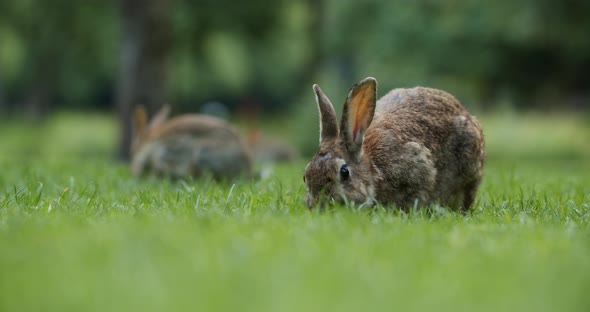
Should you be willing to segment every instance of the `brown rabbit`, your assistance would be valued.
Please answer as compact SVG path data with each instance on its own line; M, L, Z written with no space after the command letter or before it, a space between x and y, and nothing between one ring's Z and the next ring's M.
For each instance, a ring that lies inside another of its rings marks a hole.
M169 106L164 106L154 117L148 125L145 109L141 107L136 109L134 121L134 136L132 141L131 152L132 156L131 167L132 174L136 176L148 171L163 176L173 177L192 176L197 177L208 171L216 179L224 179L251 175L251 158L250 153L237 130L223 120L209 116L193 114L181 115L168 120Z
M474 201L481 179L486 156L483 134L479 122L451 95L441 90L419 87L408 89L394 89L376 102L376 79L369 77L354 85L349 92L344 105L340 128L338 126L335 111L330 101L317 85L313 86L320 114L320 146L312 161L306 166L304 178L307 190L305 201L310 208L318 204L323 205L326 201L347 202L363 206L372 206L378 202L385 205L393 204L403 209L415 206L423 206L438 203L444 206L467 211Z

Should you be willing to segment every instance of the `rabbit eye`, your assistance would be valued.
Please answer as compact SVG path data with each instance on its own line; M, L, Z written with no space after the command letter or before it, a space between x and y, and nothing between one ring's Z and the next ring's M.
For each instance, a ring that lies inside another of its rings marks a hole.
M350 175L347 164L343 164L340 169L340 172L341 180L344 181L348 179Z
M306 180L305 175L303 175L303 181L305 184Z

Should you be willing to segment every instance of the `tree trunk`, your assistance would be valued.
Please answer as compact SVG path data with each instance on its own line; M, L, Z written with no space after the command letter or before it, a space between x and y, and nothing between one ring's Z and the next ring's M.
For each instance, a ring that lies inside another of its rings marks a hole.
M156 108L163 105L167 102L167 60L170 44L170 30L168 10L168 0L119 0L122 30L117 101L120 128L120 135L118 151L118 157L124 160L129 160L132 129L132 113L135 106L142 104L152 113Z
M55 52L56 50L49 45L39 45L39 50L34 54L33 65L33 71L34 75L29 88L23 104L25 112L29 118L37 121L44 120L50 111L55 95L56 83L59 73L56 64L59 64L59 58Z
M8 111L8 110L5 99L3 84L2 75L1 70L0 72L0 120Z

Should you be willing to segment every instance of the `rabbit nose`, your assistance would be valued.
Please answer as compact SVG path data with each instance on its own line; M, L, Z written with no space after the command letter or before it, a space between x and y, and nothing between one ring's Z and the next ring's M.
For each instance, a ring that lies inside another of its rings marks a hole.
M319 198L318 203L319 208L321 209L325 208L329 206L332 206L337 203L337 200L332 196L324 195Z
M315 208L322 210L325 208L330 201L330 199L324 196L306 196L305 201L307 207L311 210Z
M375 206L376 204L376 203L373 199L369 198L367 200L360 205L359 206L360 209L371 208Z
M311 210L317 207L321 208L322 206L322 201L323 203L322 197L312 193L307 193L305 197L305 203L307 207Z

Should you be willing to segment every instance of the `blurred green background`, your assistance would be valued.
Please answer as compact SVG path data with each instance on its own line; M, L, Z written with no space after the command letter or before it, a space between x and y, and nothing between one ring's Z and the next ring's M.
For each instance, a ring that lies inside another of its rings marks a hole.
M347 89L355 82L367 76L377 77L381 95L391 88L421 85L443 89L457 96L471 112L513 125L520 119L511 114L538 112L562 115L577 115L590 109L590 18L590 2L583 0L501 0L490 2L467 0L428 1L277 0L230 1L226 0L149 0L67 1L14 0L0 2L0 113L3 120L17 116L22 120L44 120L55 111L101 111L118 117L119 156L126 157L130 127L130 113L136 104L145 104L152 112L166 102L172 104L175 112L201 111L207 102L222 102L229 110L233 120L249 128L261 128L280 133L306 154L313 152L317 141L317 114L311 90L312 83L320 83L336 105L341 104ZM565 140L576 137L567 133ZM541 117L540 126L546 124Z

